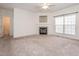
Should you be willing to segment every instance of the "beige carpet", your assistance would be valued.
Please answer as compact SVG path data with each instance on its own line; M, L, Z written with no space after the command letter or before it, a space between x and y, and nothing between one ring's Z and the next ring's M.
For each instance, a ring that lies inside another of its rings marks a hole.
M77 56L79 55L79 41L77 40L73 40L59 37L53 36L30 36L28 37L16 39L8 39L10 40L4 39L0 39L0 55L7 55L22 56L74 56L72 55Z

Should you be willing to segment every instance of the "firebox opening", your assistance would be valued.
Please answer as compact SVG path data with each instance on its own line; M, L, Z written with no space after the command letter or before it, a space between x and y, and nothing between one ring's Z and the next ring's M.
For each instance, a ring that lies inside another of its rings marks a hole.
M47 35L47 27L39 27L39 34L42 35Z

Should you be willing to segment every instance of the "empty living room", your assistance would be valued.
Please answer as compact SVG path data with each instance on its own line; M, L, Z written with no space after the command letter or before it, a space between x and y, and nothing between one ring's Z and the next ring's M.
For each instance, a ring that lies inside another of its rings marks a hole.
M0 56L79 56L79 3L0 3Z

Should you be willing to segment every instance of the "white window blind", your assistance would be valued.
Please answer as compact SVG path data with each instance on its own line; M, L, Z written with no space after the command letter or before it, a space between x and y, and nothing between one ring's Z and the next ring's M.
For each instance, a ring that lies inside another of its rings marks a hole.
M56 33L58 33L71 34L75 34L75 30L76 18L76 13L72 14L71 14L59 16L55 17L55 28L56 30L55 29Z
M55 18L56 22L56 32L59 33L63 33L63 18L64 17L60 16Z

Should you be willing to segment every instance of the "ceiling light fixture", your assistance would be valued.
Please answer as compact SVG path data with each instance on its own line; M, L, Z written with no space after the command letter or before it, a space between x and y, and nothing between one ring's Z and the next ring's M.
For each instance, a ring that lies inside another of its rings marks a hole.
M45 9L48 9L48 6L44 6L41 8Z
M45 2L44 5L41 7L44 9L48 9L48 6Z

